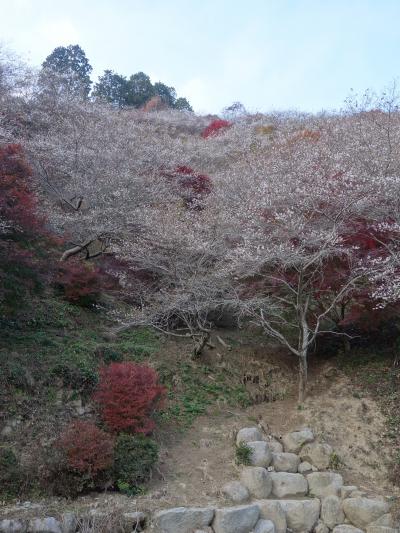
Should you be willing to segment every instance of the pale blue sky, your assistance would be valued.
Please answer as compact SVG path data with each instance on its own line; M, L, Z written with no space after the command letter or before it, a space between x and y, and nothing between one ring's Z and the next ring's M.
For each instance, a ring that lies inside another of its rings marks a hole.
M187 97L197 112L217 112L234 101L241 101L249 110L294 109L313 111L340 107L351 88L361 93L366 88L381 89L400 76L400 0L127 0L0 0L0 40L38 66L57 45L81 44L98 76L107 67L125 75L141 71L148 73L154 81L162 81L176 88L179 95Z

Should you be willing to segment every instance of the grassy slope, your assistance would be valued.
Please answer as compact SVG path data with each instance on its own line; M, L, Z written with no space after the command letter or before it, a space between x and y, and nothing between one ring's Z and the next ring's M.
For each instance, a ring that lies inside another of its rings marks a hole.
M131 361L148 364L157 369L161 382L168 388L168 399L161 413L157 415L160 431L169 430L180 431L191 425L196 416L206 413L208 408L218 402L233 405L247 405L248 396L243 385L233 379L222 369L212 369L203 363L191 361L188 356L191 347L186 340L174 342L147 329L138 329L124 332L115 338L109 338L103 333L111 326L107 316L102 312L76 307L56 297L37 299L24 321L10 320L3 324L0 337L0 414L0 446L12 448L20 458L27 454L33 463L41 461L40 450L44 451L68 420L77 416L76 403L91 406L90 399L97 382L99 366L117 361ZM91 408L83 416L96 418L95 410ZM14 429L7 433L7 427L14 424Z

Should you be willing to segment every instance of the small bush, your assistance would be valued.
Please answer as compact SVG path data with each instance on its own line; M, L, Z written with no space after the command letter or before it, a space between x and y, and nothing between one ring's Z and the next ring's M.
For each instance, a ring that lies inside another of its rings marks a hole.
M330 456L329 464L328 468L331 470L338 470L343 464L342 460L336 452L333 452Z
M64 452L68 465L73 471L90 476L94 476L100 471L104 471L113 465L113 441L112 437L102 430L96 427L93 423L82 421L73 421L62 434L57 444L60 449Z
M120 350L116 350L115 348L105 345L102 345L97 347L96 351L96 355L102 359L105 364L108 364L116 362L122 362L124 358L123 354Z
M236 460L237 464L241 464L249 466L251 463L251 457L252 451L249 447L245 442L241 442L236 448Z
M66 301L85 307L89 307L96 303L100 297L102 292L112 289L115 284L115 280L99 268L81 261L72 259L60 265L58 269L58 273L55 281L55 285L61 293Z
M7 447L0 447L0 492L3 497L7 498L14 497L19 495L23 479L21 467L13 451Z
M99 404L101 416L109 428L116 432L139 433L148 434L153 430L155 425L151 417L160 405L165 395L165 388L158 383L158 376L155 370L145 365L139 365L129 362L113 363L100 370L100 379L97 391L94 397Z
M142 485L149 480L153 468L158 459L158 448L156 443L151 439L142 435L133 436L122 434L116 439L114 466L114 477L117 488L122 492L133 495L142 491Z

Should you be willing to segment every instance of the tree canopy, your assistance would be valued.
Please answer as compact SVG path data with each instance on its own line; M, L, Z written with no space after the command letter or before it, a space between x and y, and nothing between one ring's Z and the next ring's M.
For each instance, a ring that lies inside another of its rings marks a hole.
M59 89L73 95L88 97L92 83L90 76L93 69L89 62L83 49L78 45L70 45L65 47L61 46L54 49L52 53L46 58L42 65L42 79L44 82L46 78L50 78L57 83Z

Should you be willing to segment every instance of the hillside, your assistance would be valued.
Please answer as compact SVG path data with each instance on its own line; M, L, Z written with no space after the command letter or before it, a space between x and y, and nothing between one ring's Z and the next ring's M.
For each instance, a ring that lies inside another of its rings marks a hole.
M13 59L0 58L0 531L74 533L139 530L140 524L163 533L210 533L273 533L278 527L258 499L285 516L283 531L327 533L396 533L400 477L399 357L400 217L400 98L394 90L350 98L339 113L249 113L240 104L226 109L223 116L198 116L186 106L170 105L131 105L129 98L118 104L91 92L88 78L84 92L74 72L35 71ZM73 522L60 526L59 517L66 512ZM306 522L293 518L310 512L313 520ZM243 428L253 437L235 441ZM246 508L229 509L242 502Z
M35 328L34 332L12 337L11 331L2 342L3 366L19 381L2 396L3 414L2 435L3 447L12 448L21 459L25 482L24 493L32 503L5 501L0 515L6 519L62 515L69 511L84 517L89 511L104 512L118 522L119 513L135 510L148 513L183 505L190 506L229 505L221 492L223 486L239 475L241 468L235 461L235 435L241 427L256 425L266 434L279 438L298 427L311 426L316 435L334 448L336 460L332 468L342 474L347 485L355 485L371 497L384 496L400 497L399 489L389 482L389 471L396 449L393 445L398 429L396 403L388 405L387 398L398 393L399 371L391 367L392 354L376 354L371 350L361 358L357 350L345 356L313 359L311 366L310 392L306 401L299 406L296 397L296 376L293 372L293 357L255 332L238 332L228 329L218 330L212 340L216 348L206 349L198 361L189 362L190 345L187 341L155 335L148 331L127 332L112 340L104 340L104 328L108 325L102 316L88 311L73 312L64 304L63 317ZM105 492L84 494L74 501L51 497L43 465L49 458L55 435L70 418L93 419L95 411L90 395L90 380L77 388L79 376L96 374L97 365L106 363L108 358L150 363L170 390L168 401L160 415L155 438L159 446L159 462L143 493L132 497L116 493L111 486ZM62 346L64 373L54 381L51 360L60 365L60 342ZM24 354L40 352L45 371ZM71 381L62 382L67 375L74 376ZM13 345L12 358L5 359ZM223 339L228 348L219 342L217 336Z

